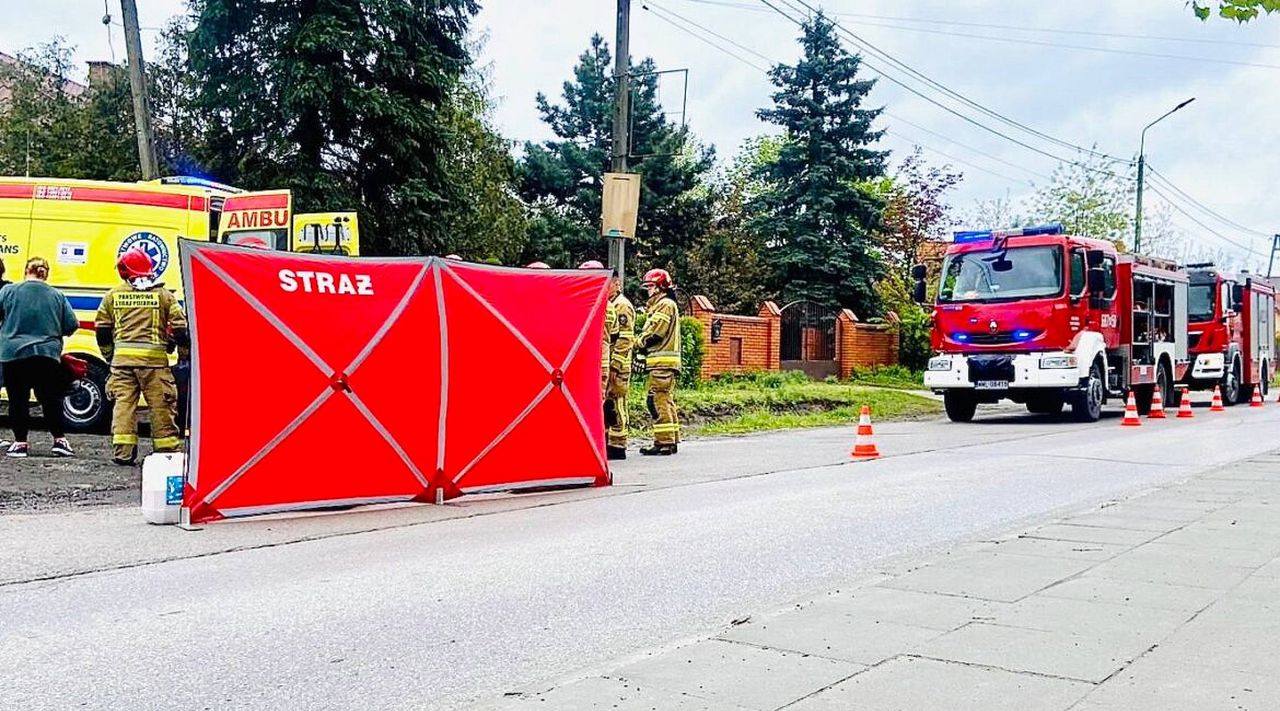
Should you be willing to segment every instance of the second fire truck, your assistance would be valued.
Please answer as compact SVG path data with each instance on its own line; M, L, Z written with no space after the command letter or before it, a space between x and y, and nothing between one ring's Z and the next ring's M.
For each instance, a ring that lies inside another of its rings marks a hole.
M1220 384L1224 404L1232 405L1249 401L1257 388L1264 397L1274 371L1275 291L1271 284L1257 276L1246 273L1237 274L1205 263L1187 265L1190 280L1189 295L1189 348L1193 364L1183 380L1191 389L1208 390Z

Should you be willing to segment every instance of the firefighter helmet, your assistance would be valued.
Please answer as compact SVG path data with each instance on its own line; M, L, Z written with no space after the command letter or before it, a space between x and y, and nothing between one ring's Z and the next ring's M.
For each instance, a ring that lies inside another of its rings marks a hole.
M449 254L445 255L444 259L449 260L458 261L462 261L462 256L455 254Z
M669 289L672 285L672 281L670 275L666 270L660 269L652 269L645 273L642 281L646 284L652 284L661 289Z
M536 261L526 265L526 268L531 269L550 269L550 266L544 262Z
M590 260L586 261L579 265L578 269L605 269L605 265L597 260Z
M117 270L121 277L126 280L152 277L154 272L154 264L150 256L142 249L138 247L133 247L121 254L117 263Z

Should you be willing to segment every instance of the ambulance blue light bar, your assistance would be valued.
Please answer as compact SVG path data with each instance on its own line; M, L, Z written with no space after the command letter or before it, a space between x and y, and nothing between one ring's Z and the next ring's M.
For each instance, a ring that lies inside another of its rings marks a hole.
M235 193L243 192L243 190L207 179L191 176L167 176L159 179L158 182L168 185L182 185L200 187L224 192Z
M1048 235L1054 235L1063 234L1065 230L1061 223L1049 223L1049 224L1004 230L960 231L954 233L953 241L958 244L981 242L992 240L997 237Z

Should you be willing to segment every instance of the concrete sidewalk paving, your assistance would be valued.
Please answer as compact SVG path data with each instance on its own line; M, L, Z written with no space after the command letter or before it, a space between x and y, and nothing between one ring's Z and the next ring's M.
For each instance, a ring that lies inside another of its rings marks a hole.
M480 706L497 711L532 709L701 710L1016 711L1182 711L1259 711L1280 706L1280 460L1280 452L1244 460L1132 498L1038 526L1004 539L966 545L926 565L890 571L855 586L769 615L745 617L717 635L624 662L603 673L509 694Z

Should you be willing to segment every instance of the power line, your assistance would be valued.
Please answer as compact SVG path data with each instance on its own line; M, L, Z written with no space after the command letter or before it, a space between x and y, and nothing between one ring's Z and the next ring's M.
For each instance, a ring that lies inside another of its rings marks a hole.
M777 64L775 60L753 49L735 41L677 13L658 5L651 0L647 0L641 4L645 10L650 10L650 6L660 11L734 46L772 65Z
M1221 222L1242 232L1268 239L1273 238L1270 234L1244 226L1218 213L1197 200L1181 189L1166 177L1153 168L1148 161L1145 169L1163 185L1205 213Z
M1051 176L1032 170L1022 165L1008 161L963 143L943 134L936 132L890 112L884 110L883 115L899 122L906 124L924 132L947 141L955 145L992 160L1047 180L1052 180Z
M1022 38L994 36L908 26L874 21L860 21L861 25L897 30L1007 43L1108 53L1228 65L1274 69L1280 69L1280 65L1205 57L1191 56L1139 50L1112 48L1044 41Z
M827 14L843 17L879 20L897 22L908 22L948 26L968 27L1061 35L1061 34L1100 37L1111 39L1132 39L1144 41L1160 41L1271 49L1280 49L1280 45L1263 43L1246 42L1206 38L1093 31L1068 28L1058 28L984 23L945 19L933 19L850 12L830 12ZM760 12L768 11L757 6L740 2L730 2L726 0L685 0L691 3Z
M911 137L894 128L885 128L884 133L948 159L1005 180L1013 184L1032 186L1031 181L1017 179L1012 177L958 157L951 155Z
M1051 34L1059 35L1063 34L1101 37L1111 39L1133 39L1145 41L1161 41L1178 42L1272 49L1280 49L1280 45L1261 43L1242 42L1204 38L1165 36L1093 31L1063 28L1053 28L983 23L961 21L889 16L847 12L832 13L844 17L921 23L948 26L956 26ZM700 0L690 0L696 2Z
M1244 227L1205 206L1190 196L1148 165L1148 170L1155 176L1157 183L1149 188L1168 205L1207 233L1232 246L1245 251L1251 256L1256 250L1252 244L1247 245L1228 237L1206 225L1163 192L1159 186L1164 186L1180 195L1187 202L1222 222L1242 231L1270 239L1270 235ZM1033 185L1030 181L1020 180L950 154L919 141L895 128L886 128L884 133L953 161L1015 184ZM948 141L962 148L1004 164L1046 179L1050 177L956 141L945 135L931 130L898 116L883 111L887 117ZM774 60L731 39L713 31L676 13L656 5L650 0L648 4L673 16L682 21L754 55L771 64L778 64ZM695 34L698 39L721 51L758 70L763 71L761 67L744 59L726 48ZM872 65L868 64L870 68L896 84L955 114L955 112L922 95L883 73ZM690 0L707 4L757 8L737 4L710 0ZM766 0L760 0L772 9L794 23L801 24ZM688 29L668 19L659 17L687 33L694 34ZM781 0L788 3L792 10L796 9L790 0ZM797 0L802 4L807 5L803 0ZM972 121L961 114L961 118ZM1032 148L1041 154L1045 152ZM990 131L994 130L979 124ZM1076 163L1086 168L1091 167ZM996 132L1001 137L1008 138ZM1113 174L1108 171L1098 171Z
M1206 225L1186 210L1179 204L1164 193L1157 186L1153 185L1146 188L1163 199L1172 208L1194 223L1206 232L1218 238L1223 241L1247 252L1251 254L1255 251L1253 247L1241 243L1220 233Z
M717 49L747 65L763 73L768 73L767 69L756 64L729 50L712 42L705 37L657 12L653 12L648 6L642 4L643 8L652 12L654 17L699 40Z
M1106 169L1098 168L1077 161L1066 159L1020 140L989 126L942 103L880 69L875 65L867 61L865 57L860 57L860 62L887 80L922 99L975 126L1017 145L1061 163L1075 165L1089 172L1094 172L1125 180L1133 180L1127 176L1123 176ZM759 0L785 18L801 28L804 24L776 6L769 0ZM1084 153L1091 153L1118 162L1126 162L1109 156L1063 142L1067 146ZM836 28L848 34L838 23L833 23ZM991 111L975 103L969 102L985 111Z
M649 0L641 5L646 10L663 12L754 55L774 66L778 62L727 37L715 32L672 11L666 9ZM1048 176L1031 170L954 140L949 137L887 112L882 112L887 116L990 159L1046 179L1052 179ZM896 130L886 129L886 132L949 159L1006 180L1016 184L1030 184L1029 181L1016 179L985 167L948 154L938 149L911 138ZM700 37L706 43L743 63L747 66L763 71L759 66L746 60L722 46ZM682 31L689 32L688 28L679 27ZM655 13L661 20L665 18Z
M1069 149L1093 155L1120 164L1133 165L1135 161L1119 158L1062 140L1021 123L983 105L931 78L844 27L838 22L832 21L833 27L839 32L852 39L856 45L894 65L926 84L963 103L989 116L1044 140ZM806 0L783 0L793 7L802 6L811 14L818 14L818 10ZM787 16L800 26L804 25Z

